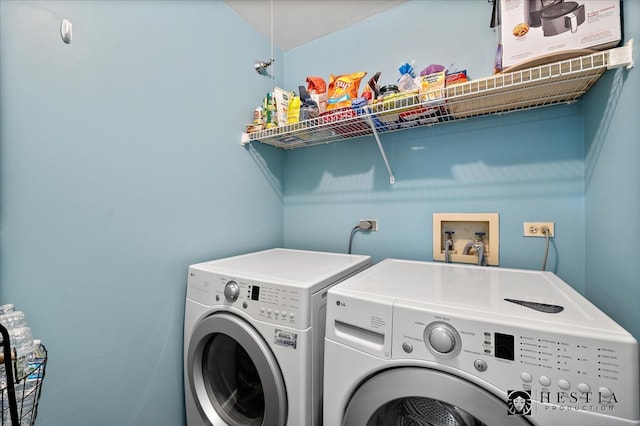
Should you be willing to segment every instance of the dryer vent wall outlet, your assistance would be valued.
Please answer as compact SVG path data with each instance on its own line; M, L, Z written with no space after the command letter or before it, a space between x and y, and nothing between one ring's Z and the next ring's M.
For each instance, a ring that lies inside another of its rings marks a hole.
M526 237L546 237L543 231L545 227L549 232L549 237L555 237L554 222L524 222L524 231L523 235Z

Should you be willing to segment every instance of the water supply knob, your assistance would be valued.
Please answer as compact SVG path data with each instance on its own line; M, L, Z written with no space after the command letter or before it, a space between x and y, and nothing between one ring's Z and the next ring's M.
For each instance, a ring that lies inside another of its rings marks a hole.
M231 281L227 282L224 289L224 293L226 300L230 302L234 302L238 298L239 292L239 288L238 284L234 281Z
M428 325L425 329L423 336L424 343L433 354L441 358L451 358L457 355L461 349L461 340L460 336L453 326L447 323L441 322L435 322Z

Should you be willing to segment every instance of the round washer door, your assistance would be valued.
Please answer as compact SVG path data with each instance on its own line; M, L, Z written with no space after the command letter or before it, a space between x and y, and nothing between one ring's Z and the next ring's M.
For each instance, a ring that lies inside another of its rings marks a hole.
M355 426L425 425L442 426L493 426L497 425L532 426L525 416L508 414L507 404L480 387L456 376L430 369L413 367L405 367L385 371L370 378L356 390L348 404L342 425Z
M188 350L187 367L190 389L196 404L204 421L216 425L223 423L232 426L280 426L286 424L287 404L285 384L280 369L272 352L262 337L252 326L242 319L229 313L216 313L205 319L196 327L191 337Z

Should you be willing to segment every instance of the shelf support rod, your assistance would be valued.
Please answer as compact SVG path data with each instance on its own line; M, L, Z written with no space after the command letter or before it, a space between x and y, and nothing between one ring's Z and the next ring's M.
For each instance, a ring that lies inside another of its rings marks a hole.
M373 134L386 167L389 175L390 184L395 184L395 177L391 168L383 147L380 140L379 135L375 126L372 119L372 112L370 108L367 108L368 113L367 114L367 118Z

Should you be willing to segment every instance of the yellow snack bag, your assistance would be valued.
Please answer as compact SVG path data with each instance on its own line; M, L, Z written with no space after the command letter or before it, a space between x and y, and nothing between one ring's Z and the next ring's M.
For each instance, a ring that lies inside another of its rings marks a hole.
M299 118L301 102L300 97L294 95L289 99L287 118L287 124L294 124L298 122Z
M366 75L366 72L356 72L356 73L341 75L338 76L330 75L327 102L327 111L348 107L350 108L352 100L358 97L358 93L360 82Z

